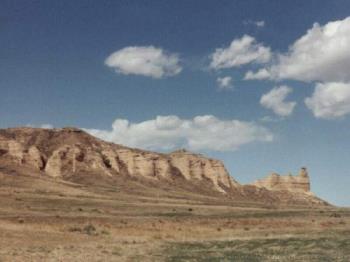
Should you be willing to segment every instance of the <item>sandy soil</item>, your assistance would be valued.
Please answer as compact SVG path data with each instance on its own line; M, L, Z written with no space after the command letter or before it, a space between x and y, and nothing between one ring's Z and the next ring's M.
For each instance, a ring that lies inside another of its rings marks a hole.
M255 206L250 203L240 203L187 193L159 191L147 188L125 189L125 185L83 185L44 178L13 175L2 175L0 181L0 261L227 261L350 261L350 210L330 207L316 208L284 208L276 209Z

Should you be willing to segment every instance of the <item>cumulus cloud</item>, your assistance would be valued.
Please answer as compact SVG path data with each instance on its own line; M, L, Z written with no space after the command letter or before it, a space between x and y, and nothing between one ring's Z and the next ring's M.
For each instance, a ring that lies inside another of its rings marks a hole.
M265 116L259 119L260 122L269 123L274 123L279 122L283 120L282 118L278 117Z
M270 109L276 114L283 117L291 115L296 105L296 102L289 102L285 101L287 97L292 91L291 87L285 86L279 86L281 87L276 87L271 90L267 93L262 96L260 100L260 104L264 107Z
M116 119L112 125L112 130L84 129L89 133L104 140L129 146L155 150L170 150L183 147L191 150L236 151L240 146L254 142L268 142L273 140L273 136L269 130L255 123L236 120L222 120L210 115L197 116L192 119L182 119L177 116L171 115L169 116L158 116L154 119L149 120L137 123L132 123L124 119Z
M350 83L331 82L329 83L320 83L316 84L315 90L311 97L305 98L305 103L307 106L313 113L315 117L320 118L328 119L337 118L350 114Z
M271 75L269 70L265 68L263 68L255 72L254 72L250 70L245 74L244 79L247 80L258 80L269 79Z
M238 39L234 39L228 47L224 48L219 48L211 55L211 59L210 68L217 70L227 68L238 67L246 64L253 63L265 63L269 61L271 57L271 52L269 47L266 47L262 44L256 42L255 38L245 34L242 38Z
M155 78L157 79L169 76L173 76L179 74L182 70L179 58L177 54L168 53L162 49L151 46L135 46L131 47L126 47L113 53L105 59L105 64L110 67L114 69L118 73L129 75L129 74L140 75Z
M221 90L233 89L232 81L232 77L227 76L225 77L218 77L217 79L217 83L219 87L220 91Z
M51 124L42 124L38 125L28 124L26 125L27 127L38 128L48 129L52 129L55 127Z
M40 128L49 129L53 129L54 128L53 125L49 124L44 124L40 125Z
M350 17L346 18L347 19L330 22L322 26L317 23L300 38L291 45L288 52L284 54L277 54L276 60L273 64L254 73L251 71L247 72L245 79L271 79L275 80L286 79L291 79L309 82L313 81L330 82L341 82L350 81Z
M245 25L253 25L259 28L261 28L265 26L265 21L262 20L258 21L251 20L247 20L242 23Z
M256 21L254 24L258 27L264 27L265 25L265 21Z

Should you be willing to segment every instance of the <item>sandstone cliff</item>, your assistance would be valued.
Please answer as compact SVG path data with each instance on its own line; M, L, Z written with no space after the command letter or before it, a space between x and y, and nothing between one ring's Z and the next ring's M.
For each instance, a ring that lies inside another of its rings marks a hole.
M29 167L41 171L47 175L53 177L63 177L73 176L78 173L89 173L93 172L102 176L108 176L127 175L133 177L140 177L151 180L171 179L175 176L182 176L185 180L193 182L205 180L212 184L213 189L223 193L232 188L238 186L237 182L231 178L221 161L207 158L201 155L188 152L184 150L176 151L169 154L163 154L129 148L119 145L104 142L95 138L80 130L72 128L46 130L42 130L29 128L23 128L19 129L9 129L0 131L0 156L17 164Z
M302 168L297 176L292 176L291 174L284 176L274 173L270 175L263 179L258 180L252 184L258 187L263 187L270 190L287 190L293 192L302 192L306 193L310 192L310 181L307 170L306 168Z
M94 137L81 130L73 128L52 129L18 128L0 129L0 172L27 174L38 176L51 177L60 180L70 180L82 183L87 180L97 183L104 180L121 178L125 181L140 181L143 185L156 187L165 185L169 188L179 188L186 191L212 195L228 197L236 201L262 202L271 205L279 204L306 205L322 205L326 203L309 193L310 183L306 168L297 176L281 176L274 174L251 185L241 185L232 178L221 161L208 158L202 155L189 152L185 150L180 150L167 154L158 153L130 148L120 145L105 142Z

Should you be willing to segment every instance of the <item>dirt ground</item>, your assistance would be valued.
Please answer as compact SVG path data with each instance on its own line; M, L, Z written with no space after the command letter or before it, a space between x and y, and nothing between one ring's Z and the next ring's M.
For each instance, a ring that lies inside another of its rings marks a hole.
M240 203L187 193L143 188L133 189L132 185L126 190L124 185L83 185L50 179L11 175L2 175L0 179L0 261L182 261L350 261L350 209L329 207L317 208L269 208L255 206L251 203Z

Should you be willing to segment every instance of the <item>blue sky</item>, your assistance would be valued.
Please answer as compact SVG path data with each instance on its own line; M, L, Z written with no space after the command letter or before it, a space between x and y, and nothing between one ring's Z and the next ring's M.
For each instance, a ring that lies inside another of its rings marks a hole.
M350 1L262 1L189 1L5 1L0 2L0 127L49 124L56 127L75 126L89 129L91 133L108 140L134 146L160 151L170 151L178 147L185 147L223 160L233 177L242 183L249 183L274 171L283 174L290 172L296 173L301 166L307 166L312 180L312 191L334 204L350 206L349 186L350 182L350 118L350 38ZM218 79L227 80L221 87ZM255 74L263 69L264 75ZM115 129L110 128L114 121Z

